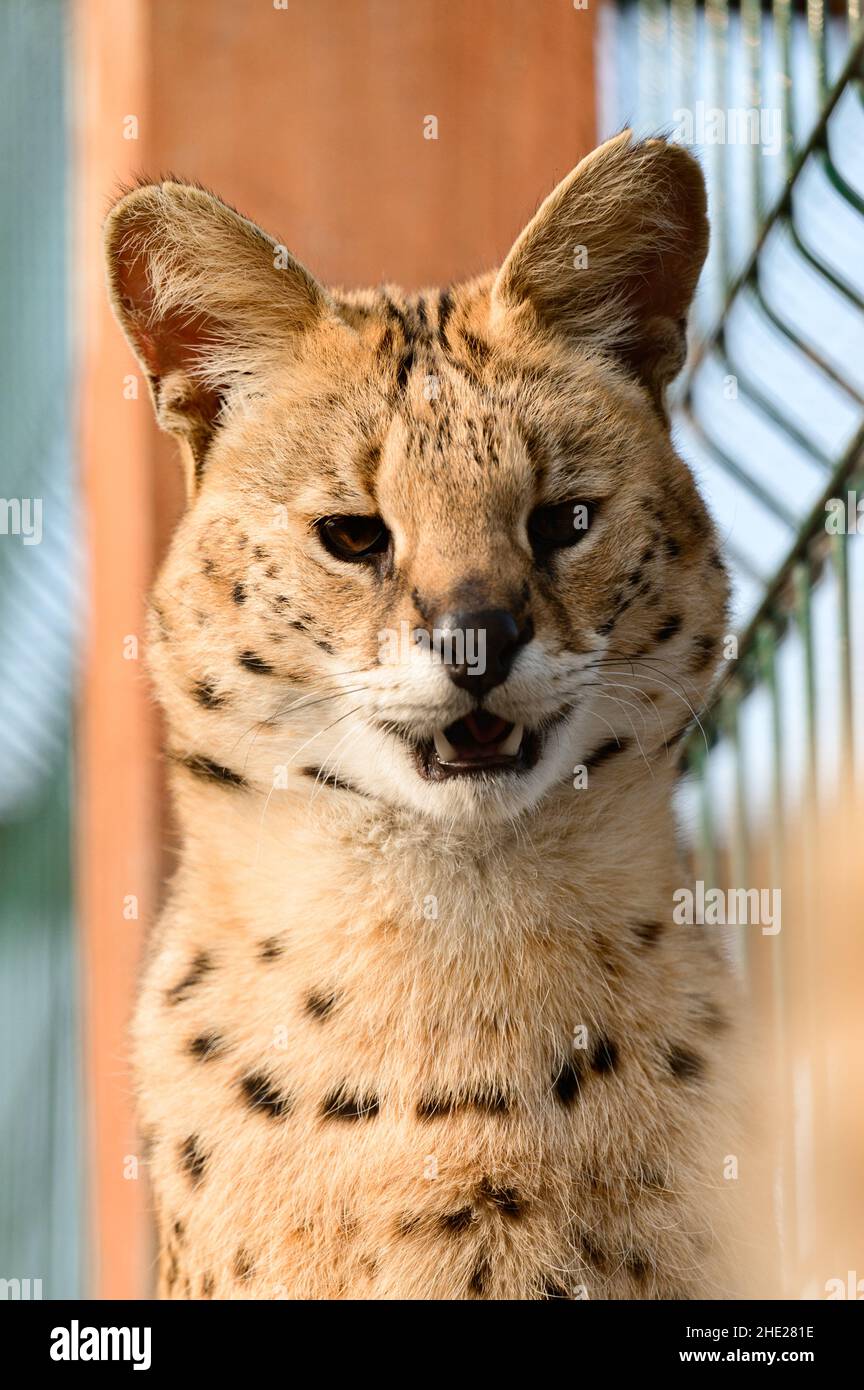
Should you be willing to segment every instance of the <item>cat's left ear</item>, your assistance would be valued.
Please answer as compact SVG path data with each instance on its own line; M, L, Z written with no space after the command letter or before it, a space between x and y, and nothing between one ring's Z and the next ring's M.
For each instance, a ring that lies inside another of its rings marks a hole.
M686 356L686 316L708 248L707 200L703 176L697 161L680 146L661 140L634 141L629 130L601 146L586 158L553 191L514 244L494 282L491 300L492 328L504 331L515 314L529 327L555 332L613 355L644 384L661 414L665 414L664 389L682 367Z
M327 294L306 269L267 234L210 193L194 185L166 182L137 188L117 201L106 220L104 238L109 288L114 311L146 375L159 425L178 439L186 456L188 490L193 491L222 408L234 388L242 388L291 349L292 340L332 311Z

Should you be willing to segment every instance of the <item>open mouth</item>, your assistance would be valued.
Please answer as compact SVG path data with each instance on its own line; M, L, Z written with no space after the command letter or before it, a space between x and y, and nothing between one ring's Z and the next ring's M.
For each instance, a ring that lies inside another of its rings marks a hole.
M535 765L539 756L541 739L538 732L526 729L525 725L510 723L481 708L469 713L416 746L416 757L420 774L431 780L468 776L491 772L525 772Z

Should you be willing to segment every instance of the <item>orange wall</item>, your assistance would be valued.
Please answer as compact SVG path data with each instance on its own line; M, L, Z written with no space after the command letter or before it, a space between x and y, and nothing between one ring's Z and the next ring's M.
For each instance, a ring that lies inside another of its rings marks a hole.
M122 659L123 638L141 632L144 594L181 502L172 444L156 436L145 389L136 401L123 399L124 376L137 369L104 305L98 229L112 192L139 172L201 180L279 237L325 281L349 284L394 280L410 286L449 282L495 264L546 192L594 143L593 11L573 9L572 0L288 0L284 10L258 0L74 0L77 148L76 291L79 299L81 452L90 544L90 629L80 729L80 901L86 1016L94 1296L137 1297L148 1285L149 1245L144 1182L123 1177L123 1159L137 1152L126 1058L126 1029L141 943L156 909L167 839L158 762L158 732L140 662ZM132 893L141 900L140 920L123 920L123 900ZM426 116L438 117L438 140L422 138ZM138 118L137 140L123 138L126 117Z
M572 0L288 0L287 10L274 9L270 0L239 4L234 0L153 4L154 145L163 167L198 178L275 233L320 277L331 282L376 283L383 279L415 285L442 283L493 266L540 199L594 142L593 11L573 9ZM423 117L438 116L438 141L423 139Z
M125 0L111 7L111 23L106 23L107 5L79 3L74 38L77 161L74 289L78 330L79 439L89 555L88 635L78 739L79 795L77 815L87 1110L85 1170L89 1184L90 1289L100 1296L127 1297L142 1291L149 1255L142 1180L124 1177L126 1157L140 1154L131 1111L131 1083L126 1064L126 1030L143 929L153 914L158 876L159 804L154 726L140 661L123 660L124 639L142 633L142 597L150 578L154 548L153 437L144 402L123 399L123 376L134 369L118 338L104 295L99 230L109 194L132 176L141 147L122 138L124 116L136 112L146 129L150 94L146 64L146 0ZM139 897L139 920L125 920L122 907L129 894Z

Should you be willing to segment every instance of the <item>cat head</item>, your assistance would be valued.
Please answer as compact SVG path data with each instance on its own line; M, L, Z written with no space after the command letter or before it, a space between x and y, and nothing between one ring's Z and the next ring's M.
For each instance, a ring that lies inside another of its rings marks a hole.
M105 225L109 283L115 311L147 377L158 422L179 439L189 502L153 593L150 658L179 772L229 795L312 793L311 776L335 794L359 795L449 822L513 817L585 768L588 779L635 758L664 760L707 689L716 666L728 587L706 509L670 438L664 393L685 358L685 318L707 248L705 190L699 166L683 149L659 140L635 143L626 132L585 158L545 201L496 272L448 290L405 294L393 288L348 293L325 288L280 244L198 186L170 183L140 187L118 200Z

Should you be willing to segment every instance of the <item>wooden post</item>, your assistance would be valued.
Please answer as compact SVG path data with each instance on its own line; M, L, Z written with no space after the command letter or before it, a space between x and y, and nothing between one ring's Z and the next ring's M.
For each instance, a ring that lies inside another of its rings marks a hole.
M89 611L78 737L79 796L77 810L80 925L85 1072L85 1171L88 1176L89 1294L98 1298L136 1297L146 1286L149 1240L140 1145L135 1132L127 1057L127 1031L143 933L153 914L158 879L159 801L153 713L140 658L143 653L142 606L154 563L154 434L145 384L116 330L105 298L100 224L119 183L131 180L150 144L146 138L150 97L146 0L123 0L116 4L78 0L74 30L76 153L74 279L78 333L79 445L88 552ZM138 121L138 139L123 138L133 130L130 119ZM139 400L128 399L131 385L138 381ZM137 637L140 659L129 655ZM137 919L127 915L137 898ZM137 1157L139 1177L129 1177Z

